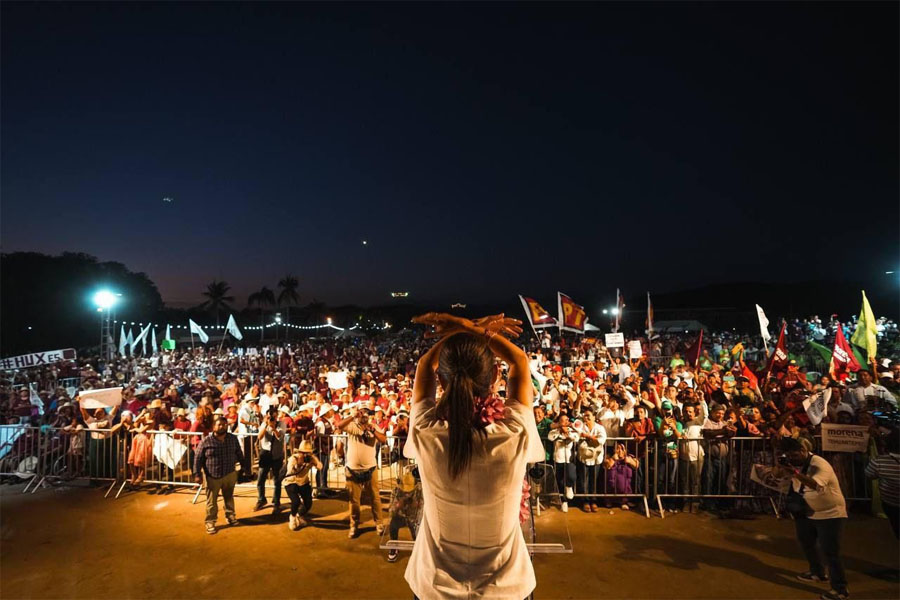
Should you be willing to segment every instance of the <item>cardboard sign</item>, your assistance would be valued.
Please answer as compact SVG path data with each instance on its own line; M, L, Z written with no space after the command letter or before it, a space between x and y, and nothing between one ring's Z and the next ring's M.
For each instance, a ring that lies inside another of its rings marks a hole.
M122 399L122 387L108 388L96 390L88 390L84 391L79 394L79 402L84 409L109 408L121 405Z
M775 467L757 464L753 464L750 475L751 480L765 487L784 494L788 493L791 483L791 477L782 477L776 474Z
M329 388L333 390L348 388L348 378L346 372L329 372L327 375L327 380Z
M75 349L65 349L46 351L0 359L0 369L20 369L41 366L46 366L64 360L73 360L77 357Z
M605 334L605 346L608 348L624 348L625 346L624 333L611 333L609 334Z
M867 452L869 440L869 429L867 426L832 424L825 423L822 426L822 450L827 451L850 452Z
M643 354L641 344L639 340L633 340L628 342L628 350L630 359L640 359Z

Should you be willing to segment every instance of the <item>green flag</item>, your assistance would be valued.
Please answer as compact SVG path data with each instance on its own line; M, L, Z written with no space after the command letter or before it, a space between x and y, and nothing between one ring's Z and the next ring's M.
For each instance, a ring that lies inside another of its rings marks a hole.
M162 349L165 350L174 350L175 348L175 340L171 339L166 339L162 341Z
M832 356L832 352L828 348L823 345L813 341L808 342L810 348L814 350L819 354L826 365L830 364Z
M866 350L868 355L869 361L873 361L876 357L877 343L877 325L870 305L863 289L862 294L862 305L856 328L851 338L852 343Z

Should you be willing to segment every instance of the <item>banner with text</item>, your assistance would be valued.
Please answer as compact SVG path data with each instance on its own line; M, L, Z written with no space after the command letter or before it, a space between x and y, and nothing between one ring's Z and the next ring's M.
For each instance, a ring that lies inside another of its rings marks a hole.
M39 352L0 359L0 369L19 369L50 365L57 362L67 360L75 360L77 356L75 349L63 349Z
M849 452L867 452L869 440L869 428L865 426L822 423L822 449L826 451Z

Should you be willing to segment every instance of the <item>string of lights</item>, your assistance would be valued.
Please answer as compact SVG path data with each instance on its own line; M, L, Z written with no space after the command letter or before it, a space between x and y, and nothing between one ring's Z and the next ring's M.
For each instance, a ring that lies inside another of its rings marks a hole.
M301 330L316 330L326 328L331 328L339 331L350 330L354 330L360 328L360 324L358 323L351 327L347 328L340 327L329 323L319 325L307 326L303 326L280 322L273 322L259 326L245 326L241 328L244 330L260 330L266 328L281 326ZM144 322L123 321L113 320L114 324L145 326ZM205 330L221 330L227 327L224 325L207 325L201 327ZM189 329L189 325L165 325L174 329ZM162 328L164 325L153 323L146 323L155 328ZM390 323L386 323L380 329L386 329L390 327Z

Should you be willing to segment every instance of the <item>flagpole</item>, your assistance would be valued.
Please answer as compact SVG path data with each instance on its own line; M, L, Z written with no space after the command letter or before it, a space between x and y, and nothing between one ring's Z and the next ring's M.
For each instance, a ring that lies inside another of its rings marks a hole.
M192 355L194 352L194 347L193 332L192 328L189 327L190 331L191 339Z

